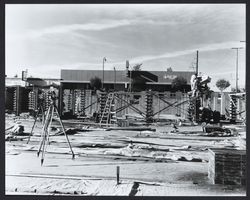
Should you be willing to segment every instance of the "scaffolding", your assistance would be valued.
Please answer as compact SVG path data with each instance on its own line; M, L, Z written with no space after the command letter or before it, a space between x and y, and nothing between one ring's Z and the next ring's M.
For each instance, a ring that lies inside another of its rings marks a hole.
M237 118L239 118L245 125L245 121L246 119L241 115L246 111L244 110L242 111L239 105L238 101L245 101L245 93L235 93L233 94L229 94L230 100L229 116L230 120L231 123L235 123L237 122Z
M125 110L130 109L141 116L144 121L148 124L158 120L155 116L171 108L175 110L175 116L180 112L183 116L187 116L188 110L186 105L187 105L189 101L186 97L182 97L178 100L173 101L169 101L165 99L153 91L147 91L145 94L145 98L140 98L144 103L145 106L141 106L142 102L140 104L138 99L136 102L133 98L136 96L140 96L129 92L122 92L100 93L99 96L100 100L99 111L99 121L98 121L100 125L114 126L117 122L117 114ZM155 108L158 107L154 104L157 102L163 102L165 106L159 107L157 111Z

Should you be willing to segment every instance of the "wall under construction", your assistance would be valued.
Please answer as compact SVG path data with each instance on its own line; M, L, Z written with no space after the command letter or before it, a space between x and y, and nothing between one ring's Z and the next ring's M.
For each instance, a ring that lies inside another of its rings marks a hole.
M5 87L5 110L11 113L16 113L14 114L18 115L21 113L29 112L33 113L38 110L39 110L40 105L43 109L44 112L49 107L50 101L50 92L49 88L43 88L43 89L36 87L28 87L17 86L13 86L9 87ZM56 105L58 104L56 100Z
M94 93L90 90L68 89L63 89L63 112L70 112L73 114L80 114L93 115L93 113L98 111L100 106L100 101L97 99L100 98L100 95ZM153 113L160 112L153 117L159 117L160 114L165 114L176 115L186 117L187 113L187 103L180 103L188 100L188 97L186 93L177 92L175 93L166 92L162 93L157 92L153 92L154 94L152 97L152 103ZM122 116L128 114L139 114L139 111L146 114L146 104L147 100L146 99L147 95L146 92L136 92L138 93L132 92L131 93L125 92L116 92L117 97L116 102L117 116L121 117ZM169 105L173 104L173 106Z
M90 116L99 111L100 107L100 95L91 90L77 89L63 89L63 103L62 112L69 112L74 115L85 115ZM152 102L152 111L154 119L160 118L161 115L176 115L187 119L188 115L189 97L187 93L178 92L174 93L168 92L157 92L153 91ZM116 102L117 116L120 117L126 115L133 115L135 114L143 116L144 112L146 115L147 107L147 91L141 92L116 92L117 97ZM230 117L230 112L231 102L228 94L224 94L221 99L221 95L217 93L213 93L210 100L206 104L213 110L220 111L228 117ZM245 116L245 102L237 99L237 104L238 112L240 112L243 119ZM220 103L222 98L222 104Z
M82 116L93 116L94 113L100 111L100 95L96 94L93 90L88 90L84 88L80 88L74 89L74 87L64 89L59 92L59 103L57 103L62 114L69 112L71 115ZM153 91L152 102L151 102L153 118L161 120L160 119L162 115L176 115L184 118L188 118L188 108L189 104L188 102L189 98L187 93L178 92L174 93L168 91L164 92L157 92ZM5 92L5 102L6 110L16 113L18 115L23 112L27 112L38 109L38 103L39 99L38 88L27 88L19 86L13 86L11 87L6 87ZM121 117L127 115L135 115L145 117L148 109L146 90L142 92L116 92L117 99L116 100L116 105L117 117ZM227 92L222 96L218 93L212 93L211 99L207 103L212 110L222 111L223 114L230 118L231 111L233 107L231 100ZM246 110L246 104L244 99L237 98L234 104L237 105L237 119L245 119L246 115L245 108ZM45 111L48 106L49 98L49 88L43 88L43 96L44 100L43 105ZM222 104L220 103L222 98Z
M246 185L246 151L244 150L228 149L216 149L212 148L214 149L209 149L209 163L208 176L210 180L213 184L237 185Z
M17 86L13 86L11 87L6 87L5 90L5 109L9 111L7 112L12 112L18 115L23 112L27 112L29 111L28 106L28 97L29 89L28 91L25 87Z

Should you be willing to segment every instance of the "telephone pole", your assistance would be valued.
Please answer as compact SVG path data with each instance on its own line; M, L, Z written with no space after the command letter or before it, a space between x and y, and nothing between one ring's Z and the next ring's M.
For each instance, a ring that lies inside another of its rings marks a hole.
M197 122L199 118L199 114L198 110L199 112L200 102L199 104L200 100L200 97L196 98L195 99L195 108L194 106L195 121ZM196 60L196 69L195 73L196 75L196 79L198 78L198 60L199 52L197 49ZM196 80L198 82L196 84L199 82Z
M197 53L196 64L196 73L198 76L198 61L199 51L197 49Z
M237 50L236 51L236 94L238 91L238 51L239 49L243 49L243 47L235 47L231 49Z
M104 86L104 62L106 62L106 57L104 57L103 60L103 64L102 77L103 75L102 80L102 90Z
M116 89L116 68L114 66L113 70L114 68L114 92Z

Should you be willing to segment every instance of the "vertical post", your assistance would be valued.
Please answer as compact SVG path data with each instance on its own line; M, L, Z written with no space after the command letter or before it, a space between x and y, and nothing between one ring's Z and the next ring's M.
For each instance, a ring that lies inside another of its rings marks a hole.
M243 49L243 47L237 47L233 48L231 48L236 50L236 94L238 91L238 51L239 49Z
M129 102L127 101L129 101L128 95L129 97L129 93L126 92L124 97L125 101ZM129 113L129 107L126 107L125 111L125 115ZM125 102L124 105L126 105Z
M117 181L117 186L120 182L119 180L120 172L120 167L118 165L116 169Z
M237 100L235 95L231 95L230 106L230 121L231 123L235 123L236 121L237 116L236 115L236 111L237 107L236 103L237 105Z
M114 92L116 88L115 89L116 83L116 68L114 66Z
M61 116L63 112L63 83L60 83L59 90L59 115Z
M199 121L198 120L198 109L200 109L196 107L199 107L197 105L197 101L195 98L195 107L194 105L195 109L194 110L195 114L194 112L195 116L195 122ZM196 63L196 74L198 77L198 64L199 58L198 60L199 56L198 58L199 54L199 52L197 49Z
M132 72L133 70L131 68L130 73L130 92L132 92Z
M198 76L198 58L199 54L198 56L199 52L197 49L197 53L196 64L196 73Z
M103 60L103 65L102 78L102 88L103 90L104 80L104 57Z
M105 56L103 59L103 71L102 76L103 74L102 81L102 90L104 86L104 63L106 60Z
M160 93L158 91L158 110L160 110L160 95L159 97ZM160 117L160 111L158 114L158 121Z
M222 116L223 112L223 92L221 90L221 100L220 104L221 102L221 107L220 112Z
M89 93L90 95L90 106L91 104L89 113L92 115L92 101L93 103L92 99L93 101L92 96L92 91L91 89Z
M238 91L238 47L236 50L236 94Z
M213 94L213 110L216 110L216 104L217 100L215 94Z

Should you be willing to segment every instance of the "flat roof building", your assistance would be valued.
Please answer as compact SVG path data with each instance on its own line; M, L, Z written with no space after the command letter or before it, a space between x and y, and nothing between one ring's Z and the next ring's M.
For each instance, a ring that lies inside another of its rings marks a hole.
M157 77L157 81L149 80L151 79L141 75L145 80L146 89L151 89L151 90L164 92L165 91L171 91L172 89L171 85L173 80L177 77L182 77L188 81L185 87L184 87L186 91L190 91L190 79L193 73L194 72L182 71L140 71L141 73L146 72L150 74ZM61 72L61 83L63 87L69 89L78 88L87 89L91 89L90 84L90 79L96 77L102 79L103 75L103 70L76 70L62 69ZM126 70L104 70L104 88L109 89L114 89L114 85L116 90L126 91L129 87L131 80L127 75ZM132 71L134 73L139 71Z

